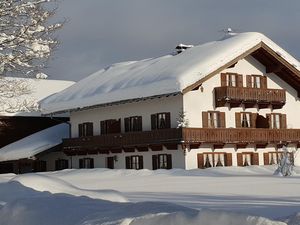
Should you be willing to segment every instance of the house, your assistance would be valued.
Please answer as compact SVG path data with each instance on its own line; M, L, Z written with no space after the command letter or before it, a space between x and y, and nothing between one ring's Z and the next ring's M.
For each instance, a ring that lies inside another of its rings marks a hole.
M46 97L62 90L75 83L70 81L65 81L25 78L5 77L0 79L1 86L0 103L0 173L6 173L10 172L19 173L35 171L44 171L46 168L46 162L39 159L36 154L42 154L46 151L60 150L61 139L68 136L69 130L68 126L65 122L69 121L68 115L64 114L54 117L43 117L38 108L38 101ZM64 123L62 126L58 124Z
M93 74L61 92L42 101L41 106L42 113L51 116L66 112L70 112L71 138L63 139L63 152L46 154L44 158L49 170L68 168L86 168L103 167L110 168L145 169L179 168L190 169L223 166L240 166L277 164L282 155L282 148L285 144L290 150L297 150L300 146L300 121L299 117L300 105L300 63L288 53L261 33L241 33L239 34L230 34L220 40L188 48L175 54L138 61L114 64Z

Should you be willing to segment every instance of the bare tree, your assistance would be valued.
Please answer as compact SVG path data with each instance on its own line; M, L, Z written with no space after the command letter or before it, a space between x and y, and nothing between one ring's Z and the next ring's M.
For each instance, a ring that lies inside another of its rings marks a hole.
M24 81L18 81L4 79L5 76L19 76L34 77L43 68L52 51L58 43L53 34L53 32L62 27L62 23L49 23L49 18L54 15L56 8L55 0L1 0L0 5L0 89L0 104L8 98L13 98L23 94L27 94L30 89ZM23 101L23 106L28 108ZM10 107L14 109L19 107Z

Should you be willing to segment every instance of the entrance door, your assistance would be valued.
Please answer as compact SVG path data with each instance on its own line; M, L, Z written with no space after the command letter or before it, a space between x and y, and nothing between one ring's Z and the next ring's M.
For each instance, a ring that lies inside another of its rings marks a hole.
M112 169L114 169L114 157L107 157L107 168Z

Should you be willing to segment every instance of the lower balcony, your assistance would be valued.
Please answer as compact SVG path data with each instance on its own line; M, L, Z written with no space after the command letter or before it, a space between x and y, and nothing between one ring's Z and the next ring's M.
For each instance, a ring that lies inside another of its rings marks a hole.
M70 155L75 154L86 154L107 153L134 152L136 148L139 151L148 151L148 147L153 151L157 151L162 150L162 146L164 146L168 149L177 149L177 144L187 144L191 146L195 145L200 146L200 144L207 143L222 146L225 144L235 144L238 146L245 146L248 144L256 144L256 146L265 146L268 144L275 144L294 143L299 145L300 141L300 129L265 129L261 128L257 129L253 128L181 128L179 129L174 128L170 129L166 129L150 131L124 133L120 134L112 134L77 138L63 139L63 148L65 153Z
M232 107L238 107L242 104L247 108L253 107L257 104L259 108L267 108L271 105L273 109L282 108L286 101L286 95L285 90L279 89L264 89L258 88L236 87L230 87L224 86L226 87L217 87L214 89L215 95L215 103L217 107L222 107L228 104Z

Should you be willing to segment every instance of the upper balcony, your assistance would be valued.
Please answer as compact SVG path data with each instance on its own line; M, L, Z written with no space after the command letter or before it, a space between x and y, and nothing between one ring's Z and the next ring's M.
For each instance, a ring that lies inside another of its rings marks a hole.
M238 87L223 86L214 88L215 97L215 101L216 107L221 107L226 105L224 104L228 104L232 107L240 107L242 103L246 108L254 107L257 104L259 108L268 108L270 105L274 109L282 108L286 101L286 91L281 89L264 89L260 88Z

